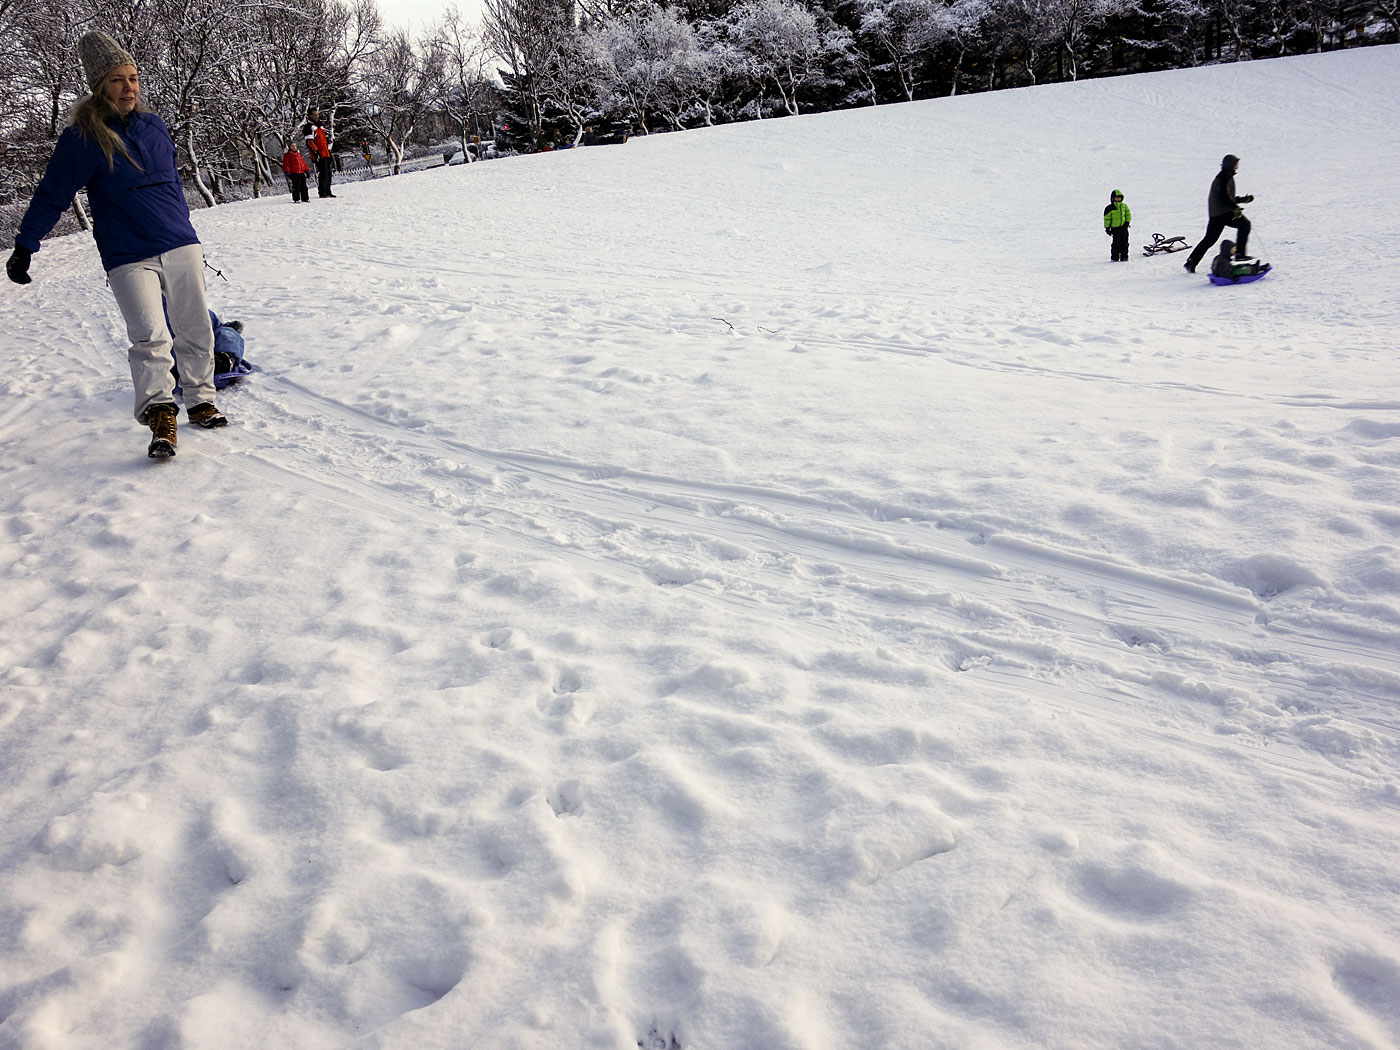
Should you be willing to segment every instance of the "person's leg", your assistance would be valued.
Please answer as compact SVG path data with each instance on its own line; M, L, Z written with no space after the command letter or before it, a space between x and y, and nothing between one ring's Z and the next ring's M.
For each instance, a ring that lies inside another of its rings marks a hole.
M215 401L214 372L214 339L205 295L203 254L201 245L195 244L176 249L160 257L171 329L173 333L173 352L179 371L183 398L186 408Z
M317 157L318 175L318 193L320 197L329 197L331 193L331 180L332 174L331 161L330 157Z
M1185 265L1187 269L1194 270L1204 256L1216 243L1225 227L1228 216L1217 216L1210 218L1205 234L1201 240L1192 250Z
M158 404L174 405L174 377L171 373L172 361L172 338L162 309L161 280L158 258L117 267L108 273L108 281L123 317L131 344L128 355L135 395L134 414L136 419L144 423L147 409Z
M1128 261L1129 247L1129 232L1127 227L1120 227L1115 229L1113 238L1115 250L1119 261Z
M1251 226L1246 216L1240 215L1228 224L1238 231L1236 239L1236 257L1248 257L1247 244Z

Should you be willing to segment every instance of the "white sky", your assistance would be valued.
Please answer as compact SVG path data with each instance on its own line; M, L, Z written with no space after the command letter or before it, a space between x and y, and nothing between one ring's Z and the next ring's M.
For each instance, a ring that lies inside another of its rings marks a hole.
M378 5L386 23L420 30L439 17L454 0L378 0ZM479 24L481 6L479 0L455 0L456 6L473 24Z

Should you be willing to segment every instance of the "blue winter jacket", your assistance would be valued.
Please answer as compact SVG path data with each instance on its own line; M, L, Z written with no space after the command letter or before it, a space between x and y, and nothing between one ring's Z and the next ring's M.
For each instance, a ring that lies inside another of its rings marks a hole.
M118 150L111 167L97 143L88 139L76 125L70 125L60 136L46 170L14 240L16 244L35 252L82 187L86 187L96 243L106 271L198 242L178 175L175 147L164 121L154 113L136 112L124 122L114 117L109 124L120 136L136 165Z

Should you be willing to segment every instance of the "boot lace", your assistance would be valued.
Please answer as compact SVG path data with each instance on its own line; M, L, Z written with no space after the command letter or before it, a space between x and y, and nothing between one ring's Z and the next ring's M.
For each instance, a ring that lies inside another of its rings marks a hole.
M176 418L175 413L167 410L153 410L148 417L148 422L154 438L167 440L173 442L176 438Z

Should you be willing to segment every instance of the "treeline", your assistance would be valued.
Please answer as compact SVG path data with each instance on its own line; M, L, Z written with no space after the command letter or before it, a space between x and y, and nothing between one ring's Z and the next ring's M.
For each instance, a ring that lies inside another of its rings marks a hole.
M73 102L85 93L74 43L89 28L103 28L125 46L140 63L144 99L170 124L190 188L209 205L281 184L278 159L314 105L340 148L370 142L397 171L411 143L495 138L502 149L531 150L617 136L1055 81L1325 50L1400 39L1400 0L676 0L486 0L481 23L470 24L450 6L435 24L414 35L385 25L373 0L0 0L0 46L11 59L0 72L0 202L10 219L32 191Z

